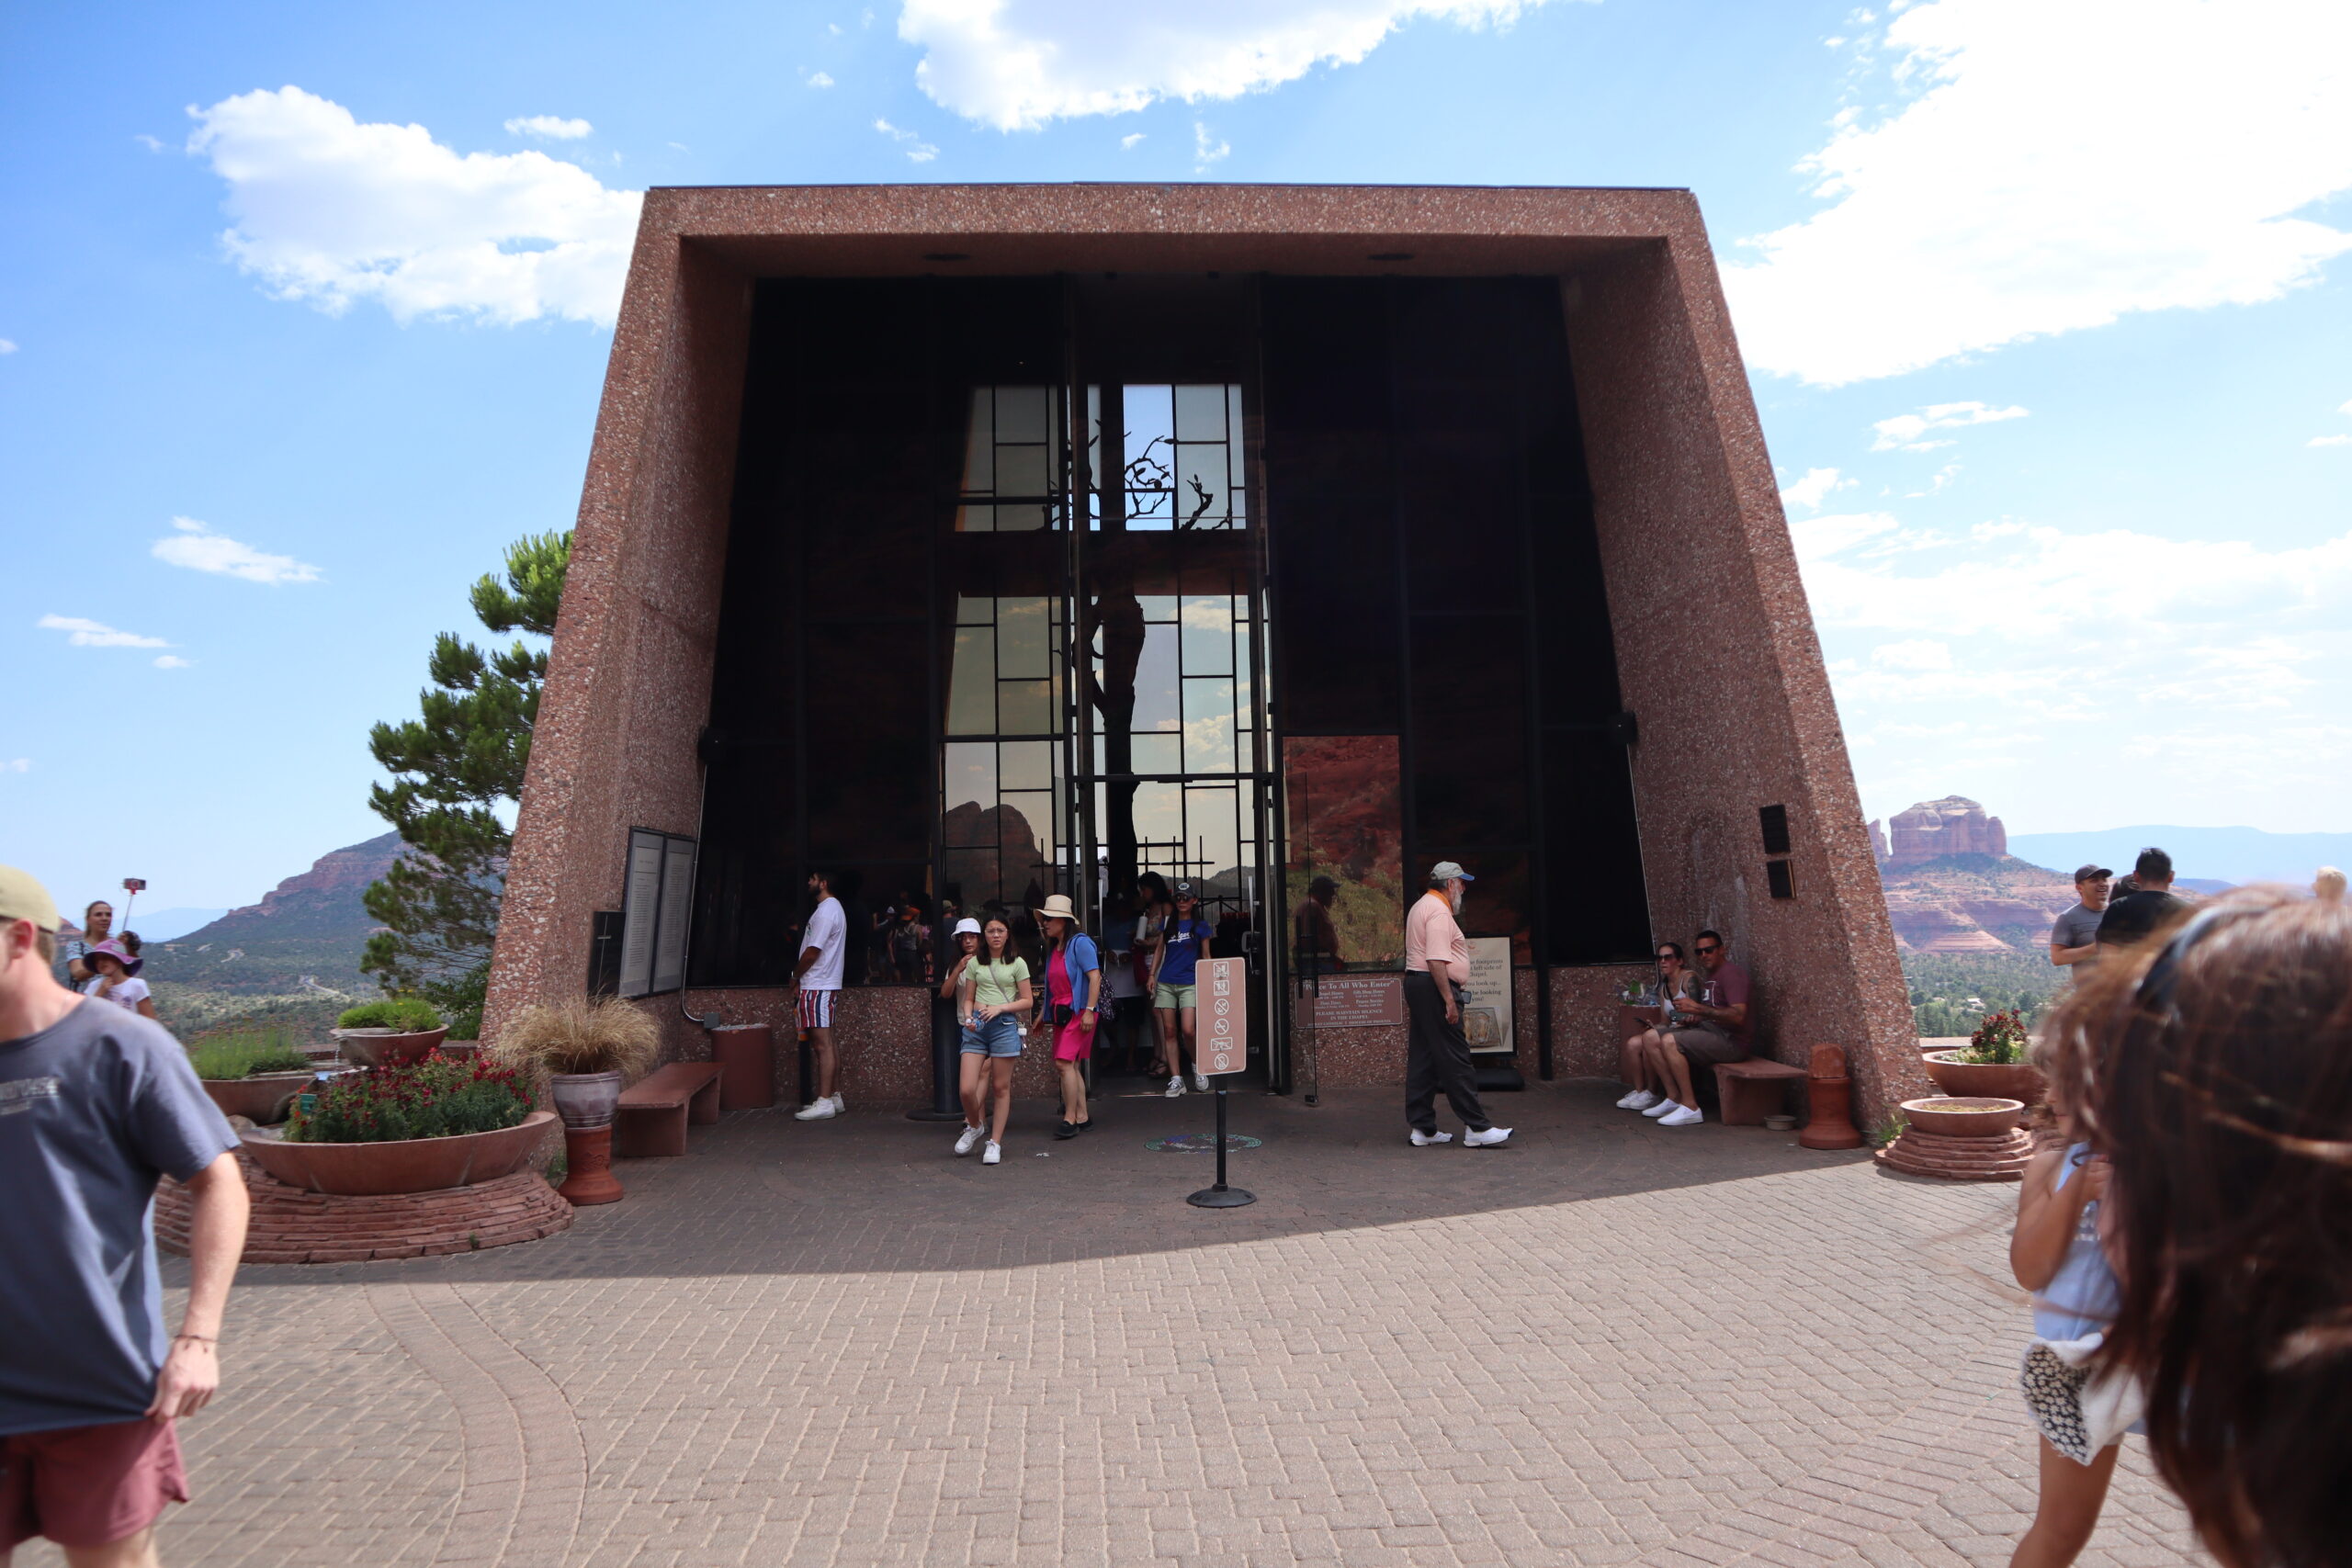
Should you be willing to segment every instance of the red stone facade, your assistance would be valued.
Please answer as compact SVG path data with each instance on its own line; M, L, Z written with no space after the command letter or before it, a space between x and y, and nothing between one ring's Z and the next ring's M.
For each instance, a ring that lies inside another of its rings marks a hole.
M1927 1089L1916 1060L1909 1007L1828 682L1704 227L1693 197L1677 190L1096 185L662 189L649 191L614 345L514 852L491 994L489 1028L526 1001L578 989L587 971L593 910L620 907L626 830L633 825L693 835L699 808L695 737L707 711L753 279L775 276L910 276L936 270L944 254L968 275L1076 272L1557 276L1562 289L1624 700L1644 720L1632 757L1653 929L1679 938L1713 925L1757 979L1767 1049L1795 1062L1820 1041L1846 1046L1868 1115ZM876 991L843 998L845 1094L913 1101L927 1077L928 1025L920 994ZM1614 1071L1614 969L1554 972L1555 1072ZM1402 1078L1397 1041L1331 1040L1321 1053L1325 1083ZM788 992L688 993L683 1009L785 1025ZM1786 807L1794 897L1770 897L1757 810ZM707 1056L707 1040L672 997L654 998L674 1055ZM1708 585L1704 615L1678 600L1693 581ZM1523 1069L1534 1066L1532 1012L1521 1018ZM791 1060L789 1028L778 1032L780 1073ZM1659 574L1661 543L1683 570Z

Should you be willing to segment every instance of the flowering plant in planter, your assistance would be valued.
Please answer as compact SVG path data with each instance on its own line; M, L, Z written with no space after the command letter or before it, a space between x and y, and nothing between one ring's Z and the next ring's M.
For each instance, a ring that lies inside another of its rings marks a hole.
M283 1134L288 1141L311 1143L368 1143L434 1138L495 1131L518 1125L532 1110L529 1096L512 1069L481 1061L450 1059L436 1050L413 1065L387 1066L347 1077L322 1088L309 1109L297 1109Z
M2018 1012L2013 1010L1987 1014L1972 1036L1970 1046L1950 1058L1962 1065L2013 1066L2025 1063L2030 1036Z

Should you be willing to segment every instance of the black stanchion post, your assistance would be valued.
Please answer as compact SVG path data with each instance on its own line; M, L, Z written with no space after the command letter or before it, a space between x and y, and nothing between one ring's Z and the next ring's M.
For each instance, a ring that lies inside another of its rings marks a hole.
M1223 1208L1244 1206L1256 1201L1255 1194L1244 1190L1228 1187L1227 1181L1227 1090L1221 1082L1216 1090L1216 1175L1214 1186L1192 1193L1186 1201L1195 1206Z
M928 1109L917 1108L907 1112L908 1119L933 1122L961 1122L964 1118L957 1082L960 1032L954 1002L933 998L933 1104Z

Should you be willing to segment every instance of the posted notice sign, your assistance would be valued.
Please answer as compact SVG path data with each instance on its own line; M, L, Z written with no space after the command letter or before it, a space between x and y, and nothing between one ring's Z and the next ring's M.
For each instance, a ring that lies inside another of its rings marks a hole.
M1204 1077L1238 1073L1246 1068L1248 1032L1246 1009L1247 959L1236 958L1205 959L1199 962L1196 1059L1195 1070Z

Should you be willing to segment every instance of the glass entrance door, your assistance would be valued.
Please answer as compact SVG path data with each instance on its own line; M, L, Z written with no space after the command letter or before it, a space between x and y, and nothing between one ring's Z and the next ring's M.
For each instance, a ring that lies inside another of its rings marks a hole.
M1078 694L1070 767L1073 839L1089 903L1099 919L1133 919L1137 880L1146 873L1193 883L1216 956L1250 959L1252 1068L1279 1077L1268 1013L1267 874L1270 836L1261 536L1254 524L1243 385L1231 382L1097 383L1072 397L1072 423L1085 432L1084 450L1072 449L1085 525L1072 530L1072 681Z

